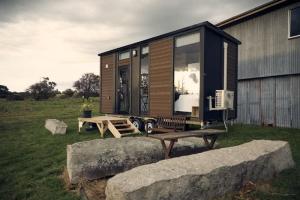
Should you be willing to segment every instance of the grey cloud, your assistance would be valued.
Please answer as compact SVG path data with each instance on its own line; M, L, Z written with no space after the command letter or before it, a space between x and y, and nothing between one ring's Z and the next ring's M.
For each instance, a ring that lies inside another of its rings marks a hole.
M37 48L44 48L55 53L57 50L67 49L64 53L46 56L41 59L42 66L38 63L34 63L39 71L37 73L42 75L48 70L44 70L45 66L52 66L55 72L55 76L60 77L57 71L61 69L67 70L71 68L78 67L73 72L79 74L85 71L86 67L81 67L79 60L83 62L96 62L95 71L98 71L98 60L97 53L111 49L154 36L160 34L204 21L208 21L215 23L267 2L268 0L153 0L45 0L0 0L0 33L2 37L0 40L0 46L6 46L2 50L0 57L0 67L8 65L12 72L24 65L30 70L34 70L26 56L21 52L17 55L24 58L24 62L19 63L10 59L14 54L9 55L7 49L14 53L18 50L22 50L26 49L27 54L33 58L42 51ZM37 45L38 40L45 41L52 37L50 30L58 34L53 35L55 41L63 41L54 46L45 42L42 46ZM0 74L0 79L4 78L8 81L8 76L11 76L11 84L15 84L13 73L7 73L7 75ZM106 29L113 35L109 37L105 33ZM32 77L24 78L23 83L26 79L29 83ZM65 84L57 80L62 85L69 85L69 80ZM22 84L18 84L17 88L21 88ZM53 61L58 66L53 66ZM77 29L79 33L74 33ZM37 29L33 28L37 25Z
M209 20L215 14L232 15L231 11L232 9L237 11L246 10L267 1L268 0L246 0L242 1L238 0L213 0L209 1L203 0L143 0L139 1L133 0L87 0L83 1L77 0L50 0L0 0L0 21L14 21L20 19L28 19L32 20L42 18L47 18L71 21L81 23L99 23L118 26L141 25L145 27L159 27L163 26L170 27L175 26L171 24L186 24L190 22L199 22L199 20ZM231 9L226 10L227 7Z
M70 21L78 21L85 23L89 26L89 23L94 23L105 24L112 27L124 27L124 35L117 41L105 41L105 38L102 38L90 45L85 44L87 51L93 51L96 43L98 45L100 51L111 49L120 46L170 31L204 21L210 21L213 23L226 19L268 1L269 0L246 0L242 1L238 0L222 0L224 1L216 0L207 1L205 0L163 0L150 0L138 1L130 0L120 1L113 0L109 1L99 1L92 3L94 1L88 1L97 12L92 17L86 13L80 13L66 12L64 13ZM219 15L218 19L214 18Z

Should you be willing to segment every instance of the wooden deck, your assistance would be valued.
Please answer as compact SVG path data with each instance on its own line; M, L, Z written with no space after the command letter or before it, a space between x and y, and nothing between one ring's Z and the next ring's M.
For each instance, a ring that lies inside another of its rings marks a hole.
M104 137L104 133L108 130L112 133L114 137L119 138L130 135L140 133L140 131L131 123L129 119L125 118L116 117L108 116L96 116L98 117L86 118L78 118L78 132L80 132L82 127L86 123L95 123L97 126L102 138Z

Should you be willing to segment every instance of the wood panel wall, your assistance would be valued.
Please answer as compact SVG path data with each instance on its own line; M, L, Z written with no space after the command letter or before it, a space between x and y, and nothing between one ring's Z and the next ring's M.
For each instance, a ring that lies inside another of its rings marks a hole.
M128 59L118 60L118 66L130 65L130 58L126 58Z
M149 48L149 54L150 64L149 73L150 97L149 101L150 115L153 116L162 115L169 116L173 114L173 38L167 38L161 40L150 43Z
M115 64L115 54L109 54L111 55L106 55L101 57L101 75L100 79L101 83L100 104L100 111L104 113L114 113L115 109L115 71L116 67ZM105 68L106 64L108 64L108 68Z

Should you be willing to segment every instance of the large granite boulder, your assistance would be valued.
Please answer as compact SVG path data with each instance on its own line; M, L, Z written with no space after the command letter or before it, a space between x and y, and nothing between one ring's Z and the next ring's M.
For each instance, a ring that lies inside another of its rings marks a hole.
M109 179L106 189L106 200L141 200L164 199L181 200L185 199L192 200L204 200L213 199L226 193L237 190L245 183L249 181L268 180L283 170L294 166L289 144L287 142L281 141L257 140L240 145L228 148L224 148L187 156L160 161L156 163L141 166L119 174Z
M81 178L89 180L98 179L104 177L111 176L116 174L133 168L142 165L156 162L164 159L164 153L162 149L162 146L159 140L153 139L146 137L127 137L119 139L114 138L104 139L99 139L81 142L70 145L67 146L67 169L71 183L76 184ZM181 139L173 146L173 155L177 156L182 155L200 152L206 150L206 148L202 138L196 138L187 138Z

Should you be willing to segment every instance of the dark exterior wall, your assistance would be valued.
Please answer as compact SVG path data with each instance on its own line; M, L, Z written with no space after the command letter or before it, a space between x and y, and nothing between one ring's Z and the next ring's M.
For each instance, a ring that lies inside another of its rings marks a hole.
M138 56L132 57L132 61L131 68L132 74L131 83L132 81L131 88L131 105L132 111L131 109L131 114L135 115L139 115L139 97L140 95L139 90L140 72L140 48L138 47L136 48L131 49L133 50L137 50L138 54L136 55Z
M150 96L149 106L150 116L165 115L173 115L173 38L168 38L157 41L151 42L149 45L149 58L150 62L149 75L149 82L150 88L149 92Z
M204 77L204 120L213 120L222 119L221 112L219 111L209 111L209 100L206 98L209 96L215 96L215 91L218 90L223 89L223 43L222 45L223 40L220 36L211 31L206 28L204 35L204 41L204 75L201 77Z
M101 64L100 83L101 87L100 98L100 111L104 113L114 113L115 109L115 68L116 70L115 61L115 54L110 54L101 57ZM108 64L108 68L105 67L106 64Z
M299 89L300 81L300 69L299 65L300 61L300 38L288 39L288 10L296 6L300 6L300 2L298 2L248 20L224 29L225 31L241 41L243 43L239 46L238 55L239 59L238 64L238 105L237 122L249 124L271 124L274 126L300 128L300 107L299 109L300 101Z
M231 119L235 119L237 116L237 91L237 83L238 63L238 46L235 44L229 41L225 41L228 43L227 56L227 89L231 91L234 91L234 110L230 110L229 113L228 118Z

